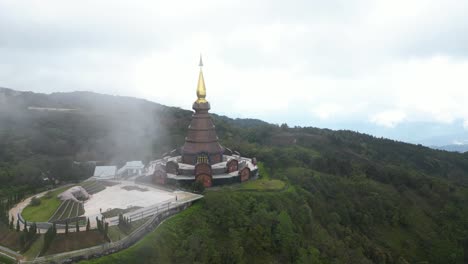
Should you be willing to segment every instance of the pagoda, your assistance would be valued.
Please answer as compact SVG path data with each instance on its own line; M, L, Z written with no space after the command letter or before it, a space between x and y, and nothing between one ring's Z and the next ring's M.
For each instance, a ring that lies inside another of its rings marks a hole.
M199 65L200 69L197 90L197 100L194 102L192 107L195 112L192 117L192 120L188 128L188 133L185 139L185 143L181 150L182 158L183 163L195 165L199 163L204 163L213 164L221 162L223 157L224 149L219 143L218 137L216 133L215 126L209 113L210 105L206 98L206 90L202 68L203 66L203 62L201 56Z
M218 185L242 182L249 180L258 176L258 170L257 163L255 158L250 158L242 157L240 153L221 146L216 132L214 123L209 113L210 105L206 98L206 88L202 69L203 65L202 59L200 55L200 69L198 83L196 92L197 98L192 107L194 111L191 122L188 128L188 132L183 146L163 155L161 159L151 161L146 170L148 173L139 180L146 181L159 185L181 185L186 186L200 181L204 187L210 187L214 185Z

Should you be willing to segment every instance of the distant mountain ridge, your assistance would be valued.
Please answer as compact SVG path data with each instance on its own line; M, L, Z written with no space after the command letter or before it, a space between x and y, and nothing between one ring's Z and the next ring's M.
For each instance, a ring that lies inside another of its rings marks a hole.
M452 152L458 152L463 153L468 152L468 145L462 144L455 144L451 145L437 146L432 146L432 148L440 150L444 150Z

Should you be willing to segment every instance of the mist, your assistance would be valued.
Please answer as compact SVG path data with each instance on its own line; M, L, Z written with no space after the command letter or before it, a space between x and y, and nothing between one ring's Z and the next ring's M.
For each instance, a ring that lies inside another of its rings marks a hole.
M126 161L141 160L146 164L151 160L158 158L164 153L180 146L183 142L184 132L188 122L184 124L179 124L177 131L168 131L167 125L171 123L173 112L170 108L145 100L127 97L106 95L89 92L81 92L42 94L29 92L19 92L7 89L0 89L0 157L2 162L9 162L8 177L15 175L15 180L22 181L33 175L36 180L49 176L53 178L70 179L76 177L67 172L73 164L110 165L123 166ZM92 169L88 168L85 176L82 171L78 178L91 177ZM191 116L190 111L185 111L187 119Z

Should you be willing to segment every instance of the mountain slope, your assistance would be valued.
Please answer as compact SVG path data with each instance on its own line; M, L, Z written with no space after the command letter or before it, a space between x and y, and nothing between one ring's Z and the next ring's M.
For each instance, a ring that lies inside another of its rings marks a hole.
M223 144L248 156L254 156L264 163L263 176L282 180L289 183L288 190L277 192L249 192L224 189L208 192L204 200L186 214L169 221L166 227L147 238L142 245L96 262L115 262L119 259L143 263L161 262L188 263L198 262L257 263L414 263L422 261L433 263L464 263L468 242L467 205L468 193L468 154L453 153L347 131L279 126L256 120L235 120L214 115L217 132ZM191 115L190 111L168 107L139 99L102 95L85 92L52 94L48 95L0 90L0 182L4 187L22 184L40 186L44 173L67 182L85 178L89 170L77 168L72 161L99 161L103 163L119 163L127 159L150 160L175 147L182 145ZM52 108L73 109L68 111Z

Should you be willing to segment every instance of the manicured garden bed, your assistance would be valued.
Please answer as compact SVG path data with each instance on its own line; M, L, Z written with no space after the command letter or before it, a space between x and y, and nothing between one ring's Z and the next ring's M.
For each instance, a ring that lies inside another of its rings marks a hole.
M21 212L22 216L26 221L31 222L47 222L54 213L59 207L61 203L60 199L57 198L57 195L69 188L73 186L64 186L66 187L59 188L47 194L40 198L40 204L36 206L29 205Z

